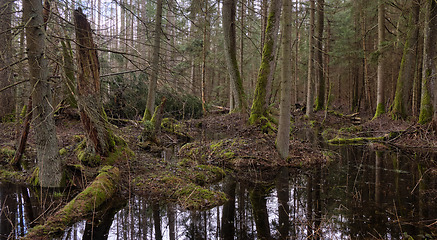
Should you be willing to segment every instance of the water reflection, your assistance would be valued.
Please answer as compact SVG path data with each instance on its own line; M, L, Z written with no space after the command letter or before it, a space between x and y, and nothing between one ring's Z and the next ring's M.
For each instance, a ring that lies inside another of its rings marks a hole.
M90 219L76 224L67 231L61 239L245 239L366 239L370 238L385 239L399 239L411 236L417 239L437 237L436 230L437 211L435 207L436 199L437 181L425 165L417 163L417 159L434 157L430 155L405 155L398 152L374 152L365 148L339 147L336 151L342 157L324 167L319 166L306 172L298 172L294 169L282 168L271 183L255 184L251 182L243 182L229 176L219 185L231 200L224 205L204 212L185 211L173 204L152 203L142 198L135 197L126 202L116 200ZM0 184L0 198L2 206L0 239L16 238L25 234L34 214L39 215L40 210L33 209L26 203L35 202L27 189L12 185Z

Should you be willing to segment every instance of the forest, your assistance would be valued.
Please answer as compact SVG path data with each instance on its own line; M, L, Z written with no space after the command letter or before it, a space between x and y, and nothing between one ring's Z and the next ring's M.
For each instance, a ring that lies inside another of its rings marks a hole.
M0 0L0 239L334 239L437 239L437 154L437 48L437 0L431 0L155 0L151 1L127 0Z

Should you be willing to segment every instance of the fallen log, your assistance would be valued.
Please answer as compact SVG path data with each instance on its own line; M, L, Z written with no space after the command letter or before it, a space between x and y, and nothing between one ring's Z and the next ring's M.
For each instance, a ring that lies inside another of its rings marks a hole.
M31 229L23 239L51 239L62 234L67 228L76 222L86 217L91 216L93 212L104 204L107 200L111 199L114 194L117 190L120 179L120 170L116 167L108 166L104 166L100 171L99 175L96 178L88 187L46 221L43 225L38 225Z

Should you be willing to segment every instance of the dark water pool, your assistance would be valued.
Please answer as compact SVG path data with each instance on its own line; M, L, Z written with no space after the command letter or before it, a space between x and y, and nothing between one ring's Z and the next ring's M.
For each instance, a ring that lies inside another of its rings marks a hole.
M437 186L436 175L423 164L417 163L434 158L433 154L403 154L393 151L377 152L361 147L340 147L334 151L338 154L338 159L323 167L317 167L307 172L285 169L279 171L275 180L269 183L257 184L227 179L217 186L234 199L222 206L203 212L184 211L174 204L162 205L151 203L144 199L133 197L126 203L109 205L104 212L92 219L79 222L66 231L62 239L301 239L399 239L411 237L415 239L430 239L437 238L437 219L436 198ZM47 196L36 196L28 188L0 183L1 216L0 221L0 239L12 239L25 235L30 222L51 206Z

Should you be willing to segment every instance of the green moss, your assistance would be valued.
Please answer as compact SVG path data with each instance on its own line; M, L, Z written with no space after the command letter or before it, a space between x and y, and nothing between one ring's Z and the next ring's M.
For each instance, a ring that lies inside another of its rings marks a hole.
M214 143L210 144L210 149L213 151L215 151L222 146L223 146L224 140L219 140L221 141L218 141Z
M24 118L26 116L27 110L27 105L23 105L20 115L21 118Z
M73 141L76 142L80 142L84 140L85 136L83 135L74 135L73 137Z
M135 156L134 152L128 147L126 146L116 146L114 149L114 151L110 153L109 154L108 156L104 158L104 163L108 165L112 165L116 163L117 162L121 161L124 159L128 159Z
M63 148L59 150L59 155L61 155L61 156L66 154L68 152L66 148Z
M235 153L233 152L223 150L222 156L223 154L224 158L230 159L234 157L235 155Z
M417 121L421 124L429 123L432 119L433 115L433 107L431 101L431 97L429 91L430 90L426 87L424 87L422 91L421 104L420 110L419 121ZM427 86L426 82L424 79L425 83L422 85Z
M36 167L33 172L29 180L29 184L32 186L38 186L39 184L39 169L40 168Z
M8 114L4 116L0 119L1 122L5 123L10 122L14 122L15 120L15 113L10 113L12 114Z
M348 138L350 139L344 138L336 138L329 140L328 141L329 144L363 144L368 142L381 141L385 140L386 138L386 136L382 136L380 137L366 137Z
M379 103L377 106L375 114L373 118L371 119L373 120L377 118L383 114L385 113L385 107L383 103Z
M11 147L7 147L9 146L1 148L0 149L0 157L3 157L10 158L14 157L15 153L15 150Z
M196 163L193 159L189 158L184 158L178 162L177 165L181 167L187 167L195 165Z
M205 210L222 204L227 201L226 195L224 193L220 192L213 191L193 184L189 184L184 187L176 191L175 194L178 198L180 205L185 208L191 210Z
M0 182L10 182L14 183L19 182L25 182L26 180L26 179L25 175L21 172L15 171L11 171L4 169L0 169Z

